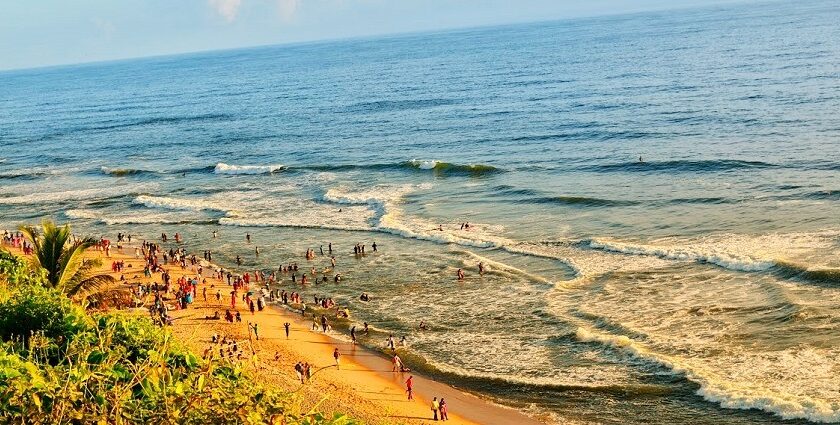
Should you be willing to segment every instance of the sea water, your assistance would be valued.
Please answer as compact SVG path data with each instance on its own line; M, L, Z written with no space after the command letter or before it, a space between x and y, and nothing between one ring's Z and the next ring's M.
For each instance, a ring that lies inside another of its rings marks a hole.
M840 24L840 8L834 0L745 4L400 36L256 48L0 73L0 227L9 229L50 216L90 235L132 233L135 240L156 240L161 233L183 233L188 250L212 249L215 261L242 272L298 262L304 270L329 268L329 258L319 253L332 242L343 282L294 287L287 277L282 288L334 298L351 309L351 320L336 325L338 331L367 320L375 331L362 343L380 350L389 334L408 337L401 354L414 368L498 402L568 423L663 423L708 424L840 422ZM364 258L351 253L355 243L367 244ZM309 247L318 253L314 262L302 259ZM459 267L468 275L462 282L454 278ZM421 319L432 329L419 331Z

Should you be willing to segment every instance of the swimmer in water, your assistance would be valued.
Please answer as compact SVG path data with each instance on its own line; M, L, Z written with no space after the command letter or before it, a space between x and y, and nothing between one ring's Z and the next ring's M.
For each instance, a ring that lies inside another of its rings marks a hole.
M457 279L459 280L463 280L465 277L465 275L462 269L459 268L457 271Z
M484 273L484 267L483 262L479 262L478 267L480 275L483 275Z

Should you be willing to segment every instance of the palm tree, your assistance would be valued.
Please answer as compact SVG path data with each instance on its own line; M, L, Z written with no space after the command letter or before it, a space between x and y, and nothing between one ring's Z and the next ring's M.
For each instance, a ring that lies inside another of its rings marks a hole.
M96 244L95 238L76 239L71 237L70 225L65 225L60 227L51 221L46 219L42 222L43 234L39 234L37 229L32 226L20 226L21 230L34 248L34 254L31 259L32 265L36 270L44 270L47 284L65 293L68 297L83 299L92 294L101 291L104 285L114 282L114 278L108 275L97 274L93 271L102 263L97 260L92 261L83 259L83 254L86 249Z

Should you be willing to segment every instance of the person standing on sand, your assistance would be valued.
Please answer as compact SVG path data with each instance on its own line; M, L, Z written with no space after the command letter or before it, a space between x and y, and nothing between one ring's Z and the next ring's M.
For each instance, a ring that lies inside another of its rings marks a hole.
M351 338L352 342L352 344L356 345L356 333L355 331L356 327L357 326L353 325L350 331Z
M286 338L288 339L289 338L290 324L289 322L285 322L284 325Z
M439 408L440 418L443 422L444 421L448 420L448 411L445 400L442 397L439 403Z
M338 348L335 348L333 354L333 356L335 360L336 368L339 369L340 369L339 362L341 354L339 352Z
M256 340L259 340L258 329L258 327L257 323L254 323L248 322L249 330L253 330Z
M399 370L401 371L402 369L402 364L401 360L395 352L392 358L392 372L395 372Z
M408 379L405 381L406 387L406 391L408 396L408 400L413 400L413 375L410 375Z
M438 402L436 397L433 397L433 399L431 403L431 409L433 413L433 419L434 421L438 421L439 402Z
M207 301L207 289L208 288L204 287L202 293L203 291L203 298L206 303Z
M303 366L301 362L297 362L294 368L296 372L296 374L298 378L302 385L304 382L304 370Z

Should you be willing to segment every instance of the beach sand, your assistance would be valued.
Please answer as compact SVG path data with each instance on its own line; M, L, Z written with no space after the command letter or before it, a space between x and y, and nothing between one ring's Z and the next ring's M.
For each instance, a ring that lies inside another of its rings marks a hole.
M232 289L227 283L208 276L213 271L205 269L206 285L199 284L196 300L185 310L169 310L173 320L172 333L200 356L211 344L211 336L215 333L235 339L246 354L241 362L254 378L267 385L293 392L301 396L303 408L315 408L327 414L343 413L371 424L420 424L433 423L430 405L433 397L446 399L450 424L511 424L534 425L542 423L516 410L503 407L415 373L393 372L391 362L382 355L311 329L312 316L309 312L304 320L299 313L271 305L253 315L239 296L236 305L242 316L242 323L204 319L218 311L222 315L230 306L230 293ZM122 273L130 284L119 285L127 288L141 282L160 282L159 274L147 280L142 274L144 260L133 257L134 247L125 247L123 253L112 248L111 258L106 258L103 252L90 250L88 256L103 259L102 271L119 278L119 273L111 273L111 261L124 260L127 266ZM312 379L302 386L297 379L293 366L299 361L312 364ZM170 264L165 266L174 281L183 276L195 276L190 267L183 270L177 265ZM404 382L411 374L414 378L414 401L407 400ZM249 322L257 324L260 337L257 341L249 330ZM340 370L336 368L333 356L335 347L341 352ZM285 337L283 326L285 322L291 323L289 339ZM220 303L215 296L218 289L222 294ZM207 302L201 295L207 286Z

